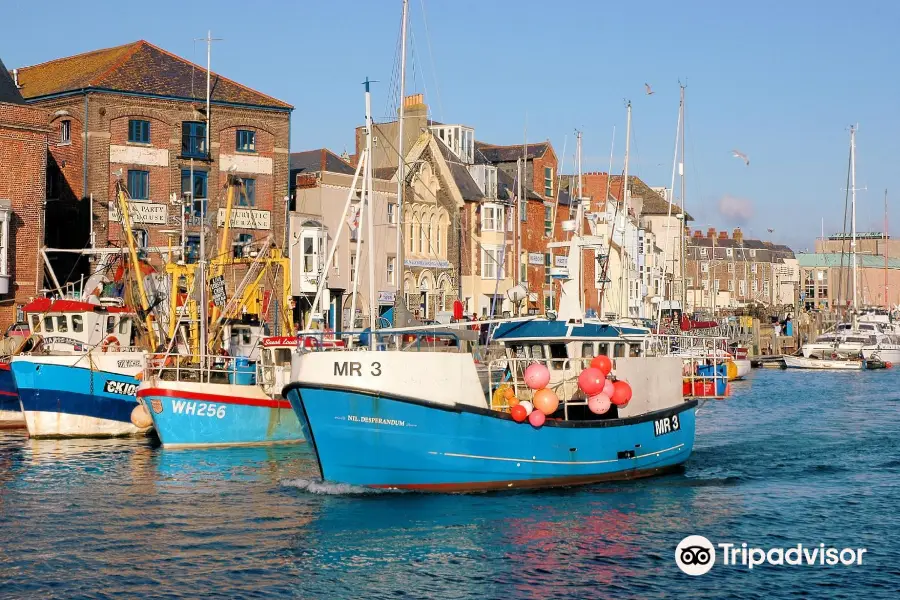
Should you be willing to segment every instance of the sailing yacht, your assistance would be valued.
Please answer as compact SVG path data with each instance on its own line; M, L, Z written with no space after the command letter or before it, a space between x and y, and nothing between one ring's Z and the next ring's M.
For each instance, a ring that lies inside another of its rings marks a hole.
M855 127L850 127L850 174L851 210L851 233L852 305L850 313L850 321L838 324L835 329L818 336L814 342L803 344L800 356L783 356L784 363L787 368L838 370L860 370L866 367L866 361L894 362L892 359L900 359L900 340L884 327L890 323L880 323L880 317L870 311L861 314L857 304L856 204L856 160Z

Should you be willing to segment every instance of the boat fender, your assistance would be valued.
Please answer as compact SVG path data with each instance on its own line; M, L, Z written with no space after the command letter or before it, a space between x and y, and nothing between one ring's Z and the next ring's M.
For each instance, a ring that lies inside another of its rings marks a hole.
M139 429L145 429L153 425L152 419L145 405L139 404L133 408L130 418L133 425Z

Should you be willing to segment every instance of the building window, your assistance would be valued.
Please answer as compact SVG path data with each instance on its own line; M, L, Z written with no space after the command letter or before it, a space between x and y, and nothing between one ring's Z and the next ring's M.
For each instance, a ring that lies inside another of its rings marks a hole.
M550 271L552 263L552 257L550 253L544 253L544 260L545 274L544 283L548 285L551 281L551 275Z
M553 230L553 210L551 205L545 205L544 210L544 225L545 231L544 235L548 237L552 236Z
M387 202L387 220L389 224L397 225L397 214L396 212L397 204L392 202Z
M756 274L758 265L756 263L752 263L754 264L751 264L751 273Z
M707 262L703 262L702 264L701 262L701 272L704 273L708 273L709 271L709 265Z
M129 121L128 141L134 143L150 144L150 122L145 120L139 120L133 119Z
M763 285L763 290L764 294L768 295L770 290L769 282L767 281L765 281Z
M255 198L255 188L256 180L251 178L243 178L243 191L238 200L238 206L254 207L256 205Z
M728 269L727 267L728 273L733 273L734 271L734 267L735 267L734 263L728 263Z
M441 231L442 227L440 223L436 221L436 223L433 227L435 233L436 247L436 254L441 257L442 254L442 238Z
M726 248L726 256L728 257L732 257L733 255L733 249L731 248Z
M751 283L751 287L752 293L756 294L758 291L758 281L754 278Z
M255 131L245 130L237 130L236 135L236 151L243 152L256 152L255 137Z
M504 231L504 207L494 204L485 204L482 208L482 231L495 231L500 232Z
M350 277L355 279L356 275L356 262L357 257L355 252L350 253Z
M149 172L140 170L129 170L128 175L127 186L130 198L134 200L148 200L149 196Z
M502 279L504 276L504 269L501 263L503 259L503 253L501 248L482 248L482 259L481 272L482 278L489 279Z
M64 120L60 122L60 131L59 144L67 144L71 143L71 120Z
M388 284L393 285L395 284L396 261L396 257L388 257L386 266L387 270L387 280Z
M253 239L251 234L238 234L234 243L233 244L233 258L243 258L249 256L250 246L253 240Z
M200 217L206 212L208 173L205 171L193 170L193 186L191 186L191 170L187 169L182 169L182 195L190 195L192 201L191 208L191 214L196 217Z
M735 283L733 279L729 279L728 282L728 291L730 292L734 292L735 288Z
M553 167L544 167L544 193L545 197L552 198L553 196Z
M717 279L715 280L714 281L714 290L717 294L720 290L720 281L721 280Z
M484 195L488 198L497 198L497 171L496 167L485 167L484 188Z
M190 234L187 237L185 245L185 261L188 263L196 263L199 261L200 247L200 235Z
M206 137L206 124L202 122L183 122L182 127L182 155L187 157L202 158L207 158Z
M746 280L742 280L741 282L740 280L740 296L746 296Z
M756 256L756 250L754 249L750 249L749 252L749 254L751 258L755 258Z
M691 278L686 278L686 288L691 289L693 288L693 279Z
M419 233L419 251L422 255L430 252L430 244L428 228L427 218L423 215L420 220Z

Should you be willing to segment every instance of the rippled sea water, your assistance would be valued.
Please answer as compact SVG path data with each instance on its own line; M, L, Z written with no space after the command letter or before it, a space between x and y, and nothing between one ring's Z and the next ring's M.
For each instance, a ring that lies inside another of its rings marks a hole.
M613 598L684 597L747 598L808 596L814 598L898 598L900 586L900 372L895 371L835 374L757 370L750 381L737 384L730 400L708 404L699 412L696 448L683 473L642 481L531 493L501 493L455 496L408 493L364 493L316 483L314 459L306 446L166 452L148 440L34 441L19 432L0 431L0 597L23 598L215 598ZM728 567L716 564L708 574L693 578L680 572L674 561L675 545L689 534L703 535L716 543L728 542L766 548L802 545L868 548L861 566L798 566Z

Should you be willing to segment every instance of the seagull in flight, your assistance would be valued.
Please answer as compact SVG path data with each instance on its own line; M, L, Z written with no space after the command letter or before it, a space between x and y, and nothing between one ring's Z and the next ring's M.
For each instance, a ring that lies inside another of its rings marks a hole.
M774 233L775 229L773 228L767 228L768 233Z
M649 83L645 83L645 89L646 95L652 95L655 93L651 88L650 84Z
M734 157L739 158L744 161L747 166L749 166L750 162L749 157L745 154L737 150L732 150L732 153Z

